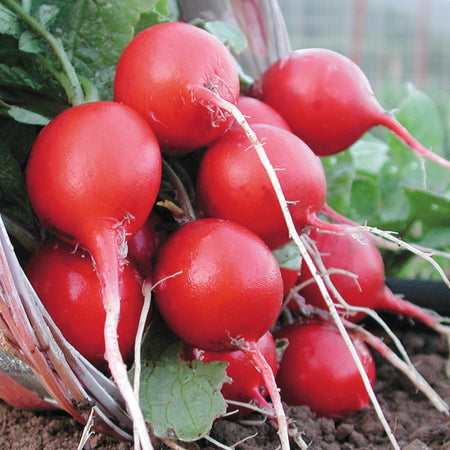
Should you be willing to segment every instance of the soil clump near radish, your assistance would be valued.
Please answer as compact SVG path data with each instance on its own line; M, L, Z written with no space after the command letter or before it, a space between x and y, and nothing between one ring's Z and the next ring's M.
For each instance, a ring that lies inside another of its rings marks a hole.
M401 448L407 450L450 449L450 420L438 412L421 393L417 393L410 381L374 352L377 369L377 379L375 391ZM0 401L0 448L15 450L39 450L76 449L84 428L65 412L33 412L16 410ZM372 408L360 411L353 415L339 420L315 418L306 407L287 408L287 415L294 420L297 427L304 431L304 439L311 449L331 450L374 449L387 449L390 445ZM415 366L445 401L450 402L450 382L445 373L447 350L445 339L420 325L409 326L405 321L393 321L388 317L390 325L401 339ZM211 434L215 439L230 446L258 431L258 435L240 444L236 449L275 449L279 444L276 430L269 424L249 426L223 419L215 422ZM84 449L121 450L133 450L133 445L96 433ZM212 450L218 448L205 441L200 441L185 448ZM168 448L161 445L160 450ZM255 421L261 418L254 416Z

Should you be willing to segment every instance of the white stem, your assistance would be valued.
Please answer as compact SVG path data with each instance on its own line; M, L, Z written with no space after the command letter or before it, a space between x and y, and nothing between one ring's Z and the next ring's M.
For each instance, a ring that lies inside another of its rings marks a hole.
M389 241L393 242L401 248L403 248L415 254L429 262L437 271L447 286L450 288L450 281L443 269L440 266L431 256L434 252L429 252L406 242L394 236L393 236L391 232L387 232L374 227L366 226L362 226L361 230L365 231L366 230L374 234L381 236ZM440 252L440 256L444 256L449 257L450 255L447 253Z
M142 411L140 407L139 402L128 377L128 372L120 351L117 332L120 313L120 298L112 293L106 284L105 289L105 298L106 316L104 332L105 340L105 358L107 361L113 378L127 405L128 409L133 421L133 427L139 437L139 441L143 450L153 450L153 448Z
M346 325L361 335L365 342L375 349L395 367L408 377L415 387L423 393L430 401L437 410L447 416L449 416L449 406L428 383L423 377L415 368L410 366L400 358L385 344L378 338L362 327L352 323Z
M142 287L142 292L144 296L144 303L141 312L134 348L134 372L133 387L136 398L139 398L141 368L141 349L145 327L149 313L151 304L151 289L148 284L147 280L145 280ZM139 433L134 423L133 425L134 443L135 450L140 450L141 446L140 447Z

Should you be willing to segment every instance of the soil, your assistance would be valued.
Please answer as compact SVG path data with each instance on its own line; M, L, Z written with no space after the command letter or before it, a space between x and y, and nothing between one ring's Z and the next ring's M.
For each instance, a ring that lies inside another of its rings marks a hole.
M377 379L375 390L387 420L401 448L405 450L450 449L450 419L437 411L423 395L416 390L407 378L378 355L374 354L377 365ZM36 412L16 410L0 401L0 449L35 450L77 449L84 427L64 412ZM327 450L384 449L391 447L372 406L351 416L338 420L315 418L306 407L286 408L288 415L303 432L303 440L313 449ZM399 336L414 363L424 377L446 402L450 404L450 383L444 372L448 353L445 339L421 327L395 323L394 330ZM230 447L239 442L236 449L277 449L279 442L273 426L266 423L245 424L222 419L215 421L210 437ZM120 442L109 436L94 434L83 449L130 450L134 447L128 442ZM212 450L220 447L203 439L189 448ZM293 442L292 449L299 448ZM158 450L166 448L162 444Z

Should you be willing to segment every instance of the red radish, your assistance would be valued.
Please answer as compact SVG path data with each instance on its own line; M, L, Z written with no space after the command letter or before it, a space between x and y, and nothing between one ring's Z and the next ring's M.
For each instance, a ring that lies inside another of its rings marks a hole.
M246 96L240 96L237 105L238 108L245 117L250 125L255 124L263 124L275 126L291 131L291 129L284 118L274 109L267 104L255 98ZM240 128L240 125L234 122L231 128Z
M330 273L330 279L334 286L342 297L349 305L369 308L376 311L388 311L410 317L418 320L433 328L438 327L438 320L425 310L409 302L394 294L385 284L385 275L383 259L371 236L367 234L363 234L357 238L347 234L324 233L313 229L309 235L316 245L326 270L338 269L347 273ZM324 310L329 310L317 285L313 281L298 292L305 298L306 302ZM310 271L306 265L302 264L300 275L297 284L310 280L312 276ZM346 318L354 322L361 320L366 314L361 311L354 314L346 314ZM336 298L332 294L333 301L337 302Z
M290 52L269 67L253 87L253 95L272 106L288 123L294 133L307 143L316 154L322 156L331 155L345 150L374 126L379 125L387 127L402 140L416 153L450 169L450 162L430 151L412 137L406 129L390 114L381 107L375 96L367 78L358 65L348 58L334 51L320 48L310 48Z
M157 256L154 272L154 282L163 281L155 287L155 300L162 315L168 325L178 336L191 345L214 351L230 350L235 349L235 343L240 340L256 342L273 324L278 316L281 307L283 286L280 270L274 257L265 244L253 233L242 226L230 221L215 219L200 219L183 226L173 233L162 246ZM181 273L166 280L165 278L181 271Z
M103 305L102 288L91 257L88 253L58 241L52 241L39 248L29 261L26 268L26 274L42 303L67 341L73 346L96 367L104 369L105 361L105 345L103 336L106 313ZM142 279L135 265L130 261L124 261L119 277L120 288L121 310L118 332L119 346L124 360L131 360L141 311L143 306Z
M255 343L270 329L277 318L281 308L283 289L281 274L276 260L270 250L259 237L245 227L227 220L205 218L188 223L173 233L160 249L156 260L154 272L155 290L155 301L162 316L172 331L188 344L211 351L243 350L261 372L267 390L272 399L279 424L280 439L283 448L289 448L286 420L272 370Z
M163 242L168 238L168 231L160 228L162 221L153 211L144 224L128 242L128 257L138 264L139 267L145 277L150 276L152 272L155 259L158 251Z
M326 417L343 417L369 405L369 397L355 363L338 329L333 324L317 321L295 322L275 334L277 339L283 338L288 340L288 344L282 355L277 376L277 382L281 392L282 399L289 405L307 405L317 416ZM356 336L350 335L358 355L372 385L375 381L376 372L373 357L362 339Z
M203 157L198 171L197 186L198 198L200 207L207 216L227 219L242 224L260 236L272 250L283 245L289 240L289 233L282 210L270 179L257 154L251 147L244 131L240 129L231 129L208 148ZM262 144L265 152L277 175L295 225L299 230L308 225L337 230L342 229L341 225L330 224L320 221L317 216L326 201L326 179L320 159L313 153L305 143L292 133L280 128L267 125L256 124L251 127Z
M126 367L120 354L117 336L117 326L120 314L120 301L119 282L122 263L122 244L141 227L150 213L158 193L161 180L161 154L155 135L145 120L129 107L115 102L101 101L76 106L64 111L43 128L32 147L26 171L27 188L32 205L38 217L47 228L65 240L79 243L90 252L96 265L103 289L104 305L107 313L104 333L106 346L105 357L114 380L126 401L145 447L151 448L151 444L142 414L128 378Z
M210 351L190 346L186 344L183 349L183 358L189 360L198 359L206 363L214 361L224 361L228 363L227 370L227 374L230 380L223 385L221 392L226 400L232 400L245 403L253 403L262 408L271 410L272 408L266 400L268 394L264 384L264 380L261 374L255 367L247 355L242 350L228 351ZM278 369L277 353L275 342L272 334L268 330L256 343L257 347L270 366L275 376ZM250 408L238 407L238 417L241 418L251 412ZM235 411L236 407L230 404L229 411Z
M281 267L280 268L280 269L283 281L283 291L285 297L296 284L300 274L300 270L294 270Z
M114 99L128 105L143 115L151 125L164 151L171 153L184 153L207 145L228 129L233 117L218 106L218 98L236 105L240 90L238 73L233 57L223 43L206 31L190 24L178 22L169 22L156 25L141 31L127 46L120 57L116 71L114 85Z

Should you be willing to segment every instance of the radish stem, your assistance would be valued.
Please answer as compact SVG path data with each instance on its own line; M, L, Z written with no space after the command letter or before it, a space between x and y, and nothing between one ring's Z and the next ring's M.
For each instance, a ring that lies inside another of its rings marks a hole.
M117 238L119 234L118 229L113 227L112 232L105 231L97 239L93 238L93 243L89 247L95 263L102 284L104 305L106 313L104 330L105 346L105 359L108 363L111 374L117 386L125 401L133 422L133 426L138 436L143 450L153 450L153 448L142 411L140 407L139 402L128 377L127 367L123 360L119 347L118 336L118 326L120 314L119 272L120 268L119 247Z
M71 105L78 105L84 102L84 98L82 88L80 82L72 65L60 41L57 39L35 19L24 11L20 5L15 0L4 0L3 3L20 17L31 29L42 37L49 44L59 61L69 82L67 83L62 83L69 101Z
M450 162L444 158L428 149L413 137L404 126L399 123L393 116L386 112L378 117L377 123L387 128L391 131L419 157L424 157L438 164L447 169L450 169Z
M395 367L408 377L415 387L421 391L430 401L437 410L447 416L450 416L449 406L428 383L416 369L403 361L382 341L378 338L362 327L347 321L345 326L361 336L365 342L375 349Z
M254 342L247 342L243 344L238 343L237 345L239 349L245 352L245 353L260 372L263 378L265 386L270 396L278 423L278 433L280 440L282 449L286 450L290 448L288 430L288 426L279 391L272 369Z

